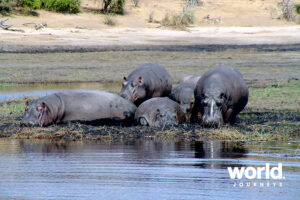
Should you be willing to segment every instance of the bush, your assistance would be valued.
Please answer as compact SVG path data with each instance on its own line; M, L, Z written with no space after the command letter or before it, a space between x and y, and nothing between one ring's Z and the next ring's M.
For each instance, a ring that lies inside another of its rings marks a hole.
M296 13L300 15L300 4L299 4L295 6L296 10Z
M149 23L153 23L154 21L154 11L151 11L148 17L148 21Z
M295 16L294 9L295 5L293 1L291 0L281 0L281 2L279 2L279 5L281 9L281 17L282 19L286 19L287 21L291 21L295 20Z
M132 1L134 5L134 7L139 7L139 0L132 0Z
M9 15L9 14L12 10L15 5L16 4L14 0L0 0L0 14L3 15Z
M40 9L41 7L41 0L18 0L18 6L20 6L24 8L36 9Z
M102 0L103 4L103 12L106 13L110 13L123 14L124 12L125 0Z
M170 18L169 14L166 14L164 18L162 19L161 24L161 25L166 26L170 26L176 28L182 28L194 23L195 19L194 13L188 9L186 9L181 12L181 13L170 16L172 17Z
M105 24L109 26L114 26L118 23L113 19L112 15L106 15L104 19L104 24Z
M51 11L53 11L65 13L76 13L80 12L80 7L81 1L79 0L42 0L42 5L41 7Z

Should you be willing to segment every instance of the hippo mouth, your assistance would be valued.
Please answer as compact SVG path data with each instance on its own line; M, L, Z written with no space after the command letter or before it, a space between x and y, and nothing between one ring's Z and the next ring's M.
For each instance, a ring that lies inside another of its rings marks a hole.
M223 118L221 117L217 117L211 118L210 116L204 115L202 118L202 124L204 127L208 127L213 128L213 127L217 128L221 126L222 124L223 126Z
M40 127L40 124L38 123L28 122L30 123L21 122L20 125L20 127Z

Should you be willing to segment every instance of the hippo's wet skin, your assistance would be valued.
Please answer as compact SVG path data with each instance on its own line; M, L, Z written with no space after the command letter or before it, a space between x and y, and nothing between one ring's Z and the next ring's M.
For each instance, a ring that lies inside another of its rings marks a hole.
M125 76L124 79L123 86L119 95L124 98L132 102L138 106L143 102L151 98L156 97L164 97L170 94L172 88L172 84L170 74L164 68L159 65L152 63L147 63L149 64L144 64L140 66L132 72L130 74L127 78Z
M120 121L129 121L134 119L134 114L136 110L136 106L129 101L115 94L113 94L103 91L67 91L57 93L34 100L27 105L25 111L21 124L23 126L47 126L54 123L59 123L69 121L80 121L85 122L101 120L105 121L110 119Z
M135 119L137 123L146 126L146 125L150 126L159 127L167 125L176 125L182 123L186 121L186 118L184 113L181 109L179 104L172 100L167 97L156 97L158 98L153 98L142 103L138 108L135 115Z
M201 120L203 125L208 126L219 126L224 123L230 122L232 125L235 121L237 114L242 111L246 105L248 101L248 94L249 96L248 88L240 72L235 69L231 67L217 67L205 72L199 81L198 81L194 92L195 96L195 105L193 111L193 119L195 119L199 111L202 116Z

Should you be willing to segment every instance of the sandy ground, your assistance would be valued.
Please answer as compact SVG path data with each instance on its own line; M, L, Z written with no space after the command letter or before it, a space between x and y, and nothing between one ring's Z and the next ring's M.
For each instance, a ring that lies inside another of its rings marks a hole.
M17 45L32 46L56 46L60 47L69 46L73 46L103 48L111 46L143 46L151 45L155 46L174 45L241 45L264 44L296 44L300 43L300 26L290 26L288 27L218 27L196 28L190 28L185 31L172 30L149 28L112 28L99 31L97 30L85 30L72 28L56 29L47 28L39 31L25 29L25 33L11 32L0 30L0 51L14 51L13 46Z
M277 19L280 13L277 1L271 0L204 0L202 6L197 6L192 8L196 20L194 24L184 30L176 30L164 27L161 27L159 23L148 23L149 14L153 12L155 21L161 21L166 13L173 14L180 13L185 6L185 1L179 0L168 0L164 1L152 0L141 0L138 8L134 7L132 1L127 1L124 15L118 15L113 17L117 24L115 27L109 27L103 23L105 15L89 11L89 9L98 9L102 7L93 0L85 0L82 4L82 12L76 15L59 14L42 10L37 11L40 15L39 17L23 16L11 16L6 24L11 25L15 28L24 29L24 33L0 30L0 51L4 52L11 51L16 51L16 46L24 45L28 47L43 46L57 46L61 47L66 46L94 47L99 49L111 46L175 45L238 45L261 44L295 44L300 43L300 26L293 22ZM33 25L26 26L22 24L31 22L38 24L43 23L47 23L47 27L40 30L35 30ZM203 20L208 14L210 19L220 19L219 23L214 23L210 20ZM294 1L300 4L300 0Z

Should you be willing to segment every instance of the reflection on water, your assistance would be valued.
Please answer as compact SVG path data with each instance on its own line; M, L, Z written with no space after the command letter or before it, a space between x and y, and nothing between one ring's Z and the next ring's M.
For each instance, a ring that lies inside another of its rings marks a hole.
M227 167L256 166L264 165L265 161L261 159L250 159L254 151L257 155L261 151L267 151L261 146L254 146L246 147L237 143L217 141L191 142L176 142L162 143L149 140L141 140L116 143L86 142L60 142L0 139L0 199L131 199L251 199L255 198L282 199L282 193L286 199L297 199L300 193L300 163L288 157L283 161L283 165L293 166L294 170L284 169L285 180L283 180L283 187L257 188L241 188L233 187L233 181L229 179ZM272 160L270 165L277 165L277 161ZM272 155L272 150L268 149L268 155ZM286 151L289 145L282 145Z
M81 89L94 90L105 90L111 92L116 93L120 91L121 84L115 83L108 84L96 83L61 83L57 84L24 84L12 85L8 85L5 87L0 87L0 101L4 100L20 98L27 97L35 97L39 96L40 97L52 94L56 92L72 89L76 89L83 90Z

